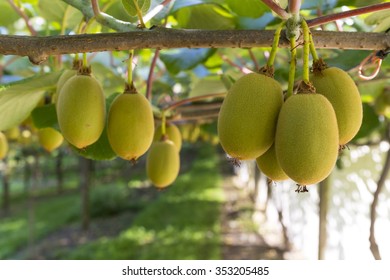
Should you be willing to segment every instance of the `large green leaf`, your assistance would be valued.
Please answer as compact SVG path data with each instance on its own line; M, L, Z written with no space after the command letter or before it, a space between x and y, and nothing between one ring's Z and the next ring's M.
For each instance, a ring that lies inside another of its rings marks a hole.
M30 115L31 111L36 107L38 103L43 97L46 91L49 90L54 89L57 81L62 72L56 72L48 74L39 75L8 85L0 91L0 130L5 130L10 128L19 124Z
M196 83L195 84L191 92L190 93L189 97L195 97L204 95L213 94L223 93L227 92L227 89L223 81L222 81L220 76L210 76L200 80Z
M201 29L216 30L231 29L235 28L235 21L231 14L218 5L212 4L203 4L195 6L187 7L178 10L175 14L178 23L178 27L189 29Z
M13 24L18 18L19 20L19 16L13 8L5 1L1 1L0 6L1 15L0 18L0 26L7 27L7 26Z
M240 16L246 17L257 18L261 16L264 12L268 11L268 7L262 2L258 0L227 0L226 2L233 12Z
M151 0L122 0L122 3L127 13L131 16L137 16L137 5L140 10L142 14L143 15L147 13L149 9L151 4Z
M58 124L56 111L55 104L51 104L43 106L39 106L34 109L31 114L34 124L35 127L39 129L42 128L48 127L52 127L58 129Z
M39 0L39 13L47 22L52 23L57 23L56 25L57 29L63 29L67 28L69 29L73 29L79 24L83 17L83 14L78 10L62 1L43 0Z
M351 142L354 142L361 139L369 137L373 132L381 126L381 121L379 120L379 116L376 114L374 109L371 105L367 103L363 103L363 119L361 127L357 134Z
M161 60L164 62L168 70L172 73L176 74L183 70L187 70L191 69L195 67L199 64L207 60L215 51L214 49L209 49L202 48L198 49L174 49L163 52L160 55Z

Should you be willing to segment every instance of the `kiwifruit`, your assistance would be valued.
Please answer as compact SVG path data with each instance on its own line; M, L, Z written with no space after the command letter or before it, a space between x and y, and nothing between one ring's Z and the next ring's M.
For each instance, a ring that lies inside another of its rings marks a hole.
M188 123L184 123L186 124L181 124L179 127L182 137L182 140L185 141L189 141L190 136L192 127L192 125Z
M61 89L65 83L67 81L71 78L77 75L77 70L73 69L66 69L61 75L57 82L56 87L56 91L53 96L52 99L53 104L54 102L55 104L58 99L58 96Z
M284 172L279 163L276 157L275 144L274 144L267 150L268 151L256 159L256 162L259 169L269 178L274 181L281 181L286 180L290 177Z
M18 126L15 126L5 131L4 132L4 133L6 136L8 140L16 140L18 139L20 135L20 131Z
M165 139L165 140L154 142L151 147L146 160L146 169L148 177L156 187L161 188L166 187L174 182L177 177L179 173L180 165L180 160L179 153L176 146L171 140Z
M390 112L390 107L387 103L387 97L382 91L382 93L378 95L375 99L374 104L374 108L375 112L379 115L386 115L389 110Z
M154 118L152 108L149 102L144 95L125 91L125 93L118 95L114 100L109 109L107 127L107 133L110 144L114 152L120 157L127 160L135 161L149 149L153 140L154 132Z
M311 81L318 93L323 95L331 102L336 114L339 131L339 145L346 145L358 132L362 123L363 109L360 94L356 85L352 78L343 70L335 67L331 67L323 70L318 70L314 69L314 71L310 78Z
M268 150L274 141L277 118L283 102L283 92L279 83L270 77L256 73L252 73L244 76L239 79L233 84L224 100L219 113L218 122L218 135L222 146L226 153L238 160L256 159Z
M63 140L63 136L56 130L50 127L39 129L37 134L38 136L38 140L41 145L46 151L51 152L56 149L62 144Z
M7 139L4 133L2 132L0 132L0 160L1 160L6 157L9 148Z
M104 128L105 122L105 98L103 90L99 82L93 77L89 75L77 75L67 80L63 86L58 96L57 111L58 121L62 135L71 144L80 149L84 148L92 144L98 140Z
M192 125L192 129L190 130L189 141L191 143L196 143L194 142L198 141L200 135L201 129L200 130L200 125L195 123L195 124Z
M327 177L332 170L337 160L339 147L339 139L337 123L335 112L330 102L322 94L295 94L287 99L280 112L277 124L275 140L275 148L277 160L285 173L292 179L301 185L306 185L318 183Z
M176 146L179 152L181 149L182 143L182 139L181 134L179 129L176 125L171 123L167 123L166 126L166 134L168 137L168 139L172 141ZM155 130L153 141L157 141L161 140L162 134L162 132L161 123Z

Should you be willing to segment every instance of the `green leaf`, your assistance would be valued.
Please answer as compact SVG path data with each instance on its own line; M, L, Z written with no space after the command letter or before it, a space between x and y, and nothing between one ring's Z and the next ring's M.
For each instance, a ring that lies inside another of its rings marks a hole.
M70 144L72 150L81 156L89 159L96 160L113 160L116 156L115 152L112 149L109 142L107 134L107 129L106 125L98 141L84 149L79 149ZM106 112L108 113L110 107L113 100L121 93L115 93L109 96L106 100Z
M264 14L264 12L268 11L268 7L262 2L258 0L227 0L226 2L233 12L240 16L253 18L257 18Z
M215 94L228 92L224 84L221 80L221 76L210 76L200 80L195 84L193 89L192 90L189 95L189 97L195 97L210 94Z
M12 24L17 20L19 19L19 16L15 11L6 1L2 1L0 4L0 9L1 13L0 20L0 26L7 27L7 26Z
M183 70L187 70L192 69L201 63L206 61L210 56L214 54L215 50L213 49L199 48L201 49L176 49L168 50L160 54L160 58L164 63L169 71L174 74L176 74Z
M137 8L136 3L137 3L142 15L146 14L150 8L151 2L150 0L122 0L122 3L127 13L131 16L137 16Z
M58 124L56 111L55 104L50 104L43 106L39 106L34 109L31 114L33 121L35 127L39 129L42 128L50 127L54 128L58 130Z
M40 0L38 5L39 9L39 14L49 23L56 23L56 29L58 30L63 28L65 30L66 28L71 30L75 28L79 24L83 17L83 14L78 10L62 1Z
M0 131L8 129L19 124L29 116L32 111L43 97L46 91L49 90L54 89L57 81L62 72L55 72L49 74L39 75L10 84L0 91Z
M214 30L235 29L235 20L229 12L218 5L212 4L203 4L194 6L182 8L175 13L176 18L178 23L178 27L189 29L199 29Z
M353 139L351 142L355 142L357 140L368 137L377 129L380 127L381 123L380 119L379 121L379 116L376 114L374 109L371 105L367 103L363 103L363 119L361 127L357 134Z

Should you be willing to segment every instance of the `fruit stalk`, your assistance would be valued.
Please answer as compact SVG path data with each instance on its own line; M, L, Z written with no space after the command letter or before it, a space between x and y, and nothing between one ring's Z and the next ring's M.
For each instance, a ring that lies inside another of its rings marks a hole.
M288 88L287 92L286 99L293 95L294 82L295 78L296 62L296 41L295 37L291 37L290 39L291 53L291 57L289 73L288 84Z
M312 36L312 34L313 33L309 32L310 48L310 52L313 58L313 62L315 62L319 60L319 57L315 48L314 43Z
M302 77L303 75L303 81L307 84L309 84L309 65L310 45L310 31L306 21L304 20L303 19L301 25L302 27L304 39L303 56L303 72Z
M274 38L271 51L269 58L267 62L267 68L272 68L273 66L276 55L278 48L281 31L285 25L285 22L282 22L276 30L274 36Z
M128 69L127 82L129 86L133 85L133 75L132 66L134 54L134 50L130 50L129 53L128 65Z
M161 127L162 137L165 137L166 133L166 117L165 112L167 111L163 110L162 111L162 120Z

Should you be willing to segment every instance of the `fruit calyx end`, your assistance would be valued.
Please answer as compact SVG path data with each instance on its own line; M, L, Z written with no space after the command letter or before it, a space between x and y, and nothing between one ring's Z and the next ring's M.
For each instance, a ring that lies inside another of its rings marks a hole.
M301 81L299 84L297 91L297 94L315 94L316 92L316 90L314 86L309 82Z
M297 184L297 190L296 188L295 192L300 193L304 192L308 192L306 185L303 185Z

